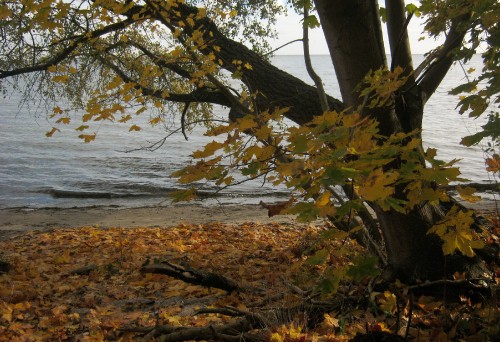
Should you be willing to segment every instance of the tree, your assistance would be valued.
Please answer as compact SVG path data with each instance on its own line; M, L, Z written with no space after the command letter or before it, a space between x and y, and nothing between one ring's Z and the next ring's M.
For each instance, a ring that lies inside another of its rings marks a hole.
M435 159L435 149L422 150L420 135L425 106L455 60L469 59L480 44L486 41L485 66L481 78L456 89L457 93L474 91L481 80L488 85L461 99L461 110L479 115L486 110L489 102L498 102L498 4L494 1L421 1L419 7L405 4L402 0L387 1L385 8L380 9L377 1L314 0L339 82L342 99L335 99L272 65L266 58L267 47L259 37L272 35L271 27L276 14L284 10L277 2L264 0L226 1L138 0L18 1L2 0L0 4L1 34L0 81L12 80L19 86L24 77L28 97L35 89L49 99L63 96L71 101L73 111L82 111L82 124L76 128L85 143L95 139L91 123L103 120L133 122L133 114L151 112L151 125L160 124L170 108L180 112L183 133L197 122L207 123L207 135L220 137L192 155L199 162L175 173L184 184L206 179L224 187L235 183L234 170L251 179L262 177L275 184L282 183L297 191L299 200L293 199L283 209L307 220L321 216L331 219L336 226L352 233L387 265L391 275L407 281L441 278L456 271L482 272L473 250L482 246L478 232L470 227L474 220L474 214L454 204L441 186L460 179L453 162L445 163ZM407 25L414 14L427 17L427 29L430 35L447 34L444 44L430 54L423 64L414 69L408 40ZM315 9L310 0L289 1L304 16L304 32L318 21L307 12ZM492 113L484 132L465 141L473 144L486 136L498 137L498 113ZM69 108L55 106L50 114L57 124L68 124L71 120ZM228 122L219 124L210 111L214 104L230 107ZM392 63L387 65L381 27L383 21L387 23ZM177 195L177 199L188 199L196 193L192 190ZM240 89L230 87L231 79L240 80ZM296 123L284 128L283 117ZM461 189L462 194L470 197L471 189ZM60 129L54 127L47 135L52 135ZM129 130L141 130L134 123Z

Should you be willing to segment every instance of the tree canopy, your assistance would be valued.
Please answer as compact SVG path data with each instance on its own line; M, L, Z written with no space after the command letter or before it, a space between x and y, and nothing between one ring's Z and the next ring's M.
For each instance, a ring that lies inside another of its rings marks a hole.
M461 94L458 110L476 117L486 112L489 119L482 132L464 138L463 144L476 144L484 137L498 138L498 78L499 4L495 1L424 1L406 6L404 1L389 1L381 9L377 1L290 1L286 4L267 0L223 1L147 0L24 0L20 1L0 0L1 37L0 80L22 87L26 98L41 93L49 103L62 97L69 101L68 107L54 106L49 114L55 125L46 136L51 136L70 122L82 120L76 129L84 143L96 139L95 124L105 120L128 124L129 132L142 129L133 121L136 114L148 115L152 126L168 122L168 116L179 113L183 133L197 123L204 123L214 140L192 155L197 162L173 174L184 184L204 180L214 182L223 188L241 182L236 173L247 179L261 178L276 184L283 184L297 192L283 209L306 220L322 217L330 219L339 228L350 232L402 278L436 277L443 269L428 269L434 258L457 253L469 257L481 246L480 233L470 228L474 214L455 205L443 187L461 180L454 161L444 162L436 159L436 150L421 148L421 131L425 105L455 61L468 61L480 48L484 64L481 75L451 90L455 94ZM320 80L315 76L316 88L274 66L268 60L269 45L265 39L274 35L273 26L277 15L286 11L288 5L304 15L304 44L307 62L307 29L321 24L328 44L343 99L336 99L322 92ZM414 67L406 28L413 16L421 16L426 23L425 30L430 37L445 36L444 44L429 52L422 65ZM387 24L388 38L391 49L391 65L387 65L381 26ZM227 119L214 118L213 104L230 108ZM195 188L176 194L176 200L187 200L196 196ZM472 188L458 188L464 199L474 200ZM418 254L422 245L431 246L428 258ZM495 153L490 159L491 171L499 158ZM418 257L417 271L408 269Z

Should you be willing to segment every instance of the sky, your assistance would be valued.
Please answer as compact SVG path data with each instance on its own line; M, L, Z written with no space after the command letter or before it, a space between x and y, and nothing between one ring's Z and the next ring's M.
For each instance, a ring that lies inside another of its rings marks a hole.
M272 41L273 49L293 40L302 38L302 29L301 22L302 16L290 11L290 13L286 16L283 15L279 16L276 28L277 28L279 39ZM422 30L421 25L423 25L421 18L413 17L408 28L409 32L411 49L413 54L423 54L440 44L432 38L426 37L424 41L419 41ZM321 28L316 28L309 31L310 47L310 54L329 54L329 52ZM301 55L303 52L302 42L296 42L275 52L278 55ZM384 38L386 45L386 52L389 53L388 42L387 38ZM384 24L383 28L385 32Z

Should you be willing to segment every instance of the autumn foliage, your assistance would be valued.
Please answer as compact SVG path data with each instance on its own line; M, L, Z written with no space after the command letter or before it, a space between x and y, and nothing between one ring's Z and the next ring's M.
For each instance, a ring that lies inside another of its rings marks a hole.
M498 313L496 308L463 297L461 304L446 304L442 299L423 296L411 298L411 290L403 285L379 292L370 290L372 277L364 275L352 267L362 250L349 238L328 242L327 264L318 264L318 257L325 246L323 235L330 231L325 227L245 224L237 226L213 223L205 225L182 225L166 228L139 228L135 229L86 227L78 229L56 229L48 231L35 231L0 242L2 259L10 262L11 270L0 275L0 341L105 340L129 340L148 333L155 327L200 327L227 323L229 318L217 313L200 313L211 308L231 308L245 312L267 308L293 307L304 300L304 295L315 296L306 290L316 283L315 279L334 269L344 269L360 276L356 284L350 281L339 283L338 295L345 298L337 310L324 313L313 331L307 327L307 318L300 314L286 322L275 321L267 330L268 338L274 341L345 341L359 332L381 331L406 333L420 341L470 336L467 341L474 341L498 333ZM186 283L164 275L141 273L141 268L162 261L188 264L192 267L212 271L233 279L243 288L260 289L255 291L230 292ZM409 314L413 315L410 328L406 326Z

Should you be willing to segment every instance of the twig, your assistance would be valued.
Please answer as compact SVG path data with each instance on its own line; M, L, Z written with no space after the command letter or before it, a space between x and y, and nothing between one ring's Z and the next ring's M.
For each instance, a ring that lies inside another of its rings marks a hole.
M262 57L264 57L272 54L278 50L284 47L293 43L303 41L303 39L296 39L291 41L290 41L280 46L273 50L262 55Z
M486 287L474 284L475 283L470 282L470 280L464 280L462 279L458 280L440 279L442 280L430 281L425 283L413 285L406 288L410 290L411 290L434 286L439 285L443 285L462 286L464 285L475 290L483 290L487 289ZM491 281L491 279L485 278L477 278L473 280L476 280Z
M186 141L188 141L188 136L186 135L185 126L185 120L186 114L189 108L190 104L190 102L186 102L185 105L184 109L181 116L181 122L182 134L183 134Z
M408 316L408 320L406 328L405 336L405 340L408 340L409 332L411 324L413 309L413 293L414 292L410 291L410 299L409 304L410 306Z

